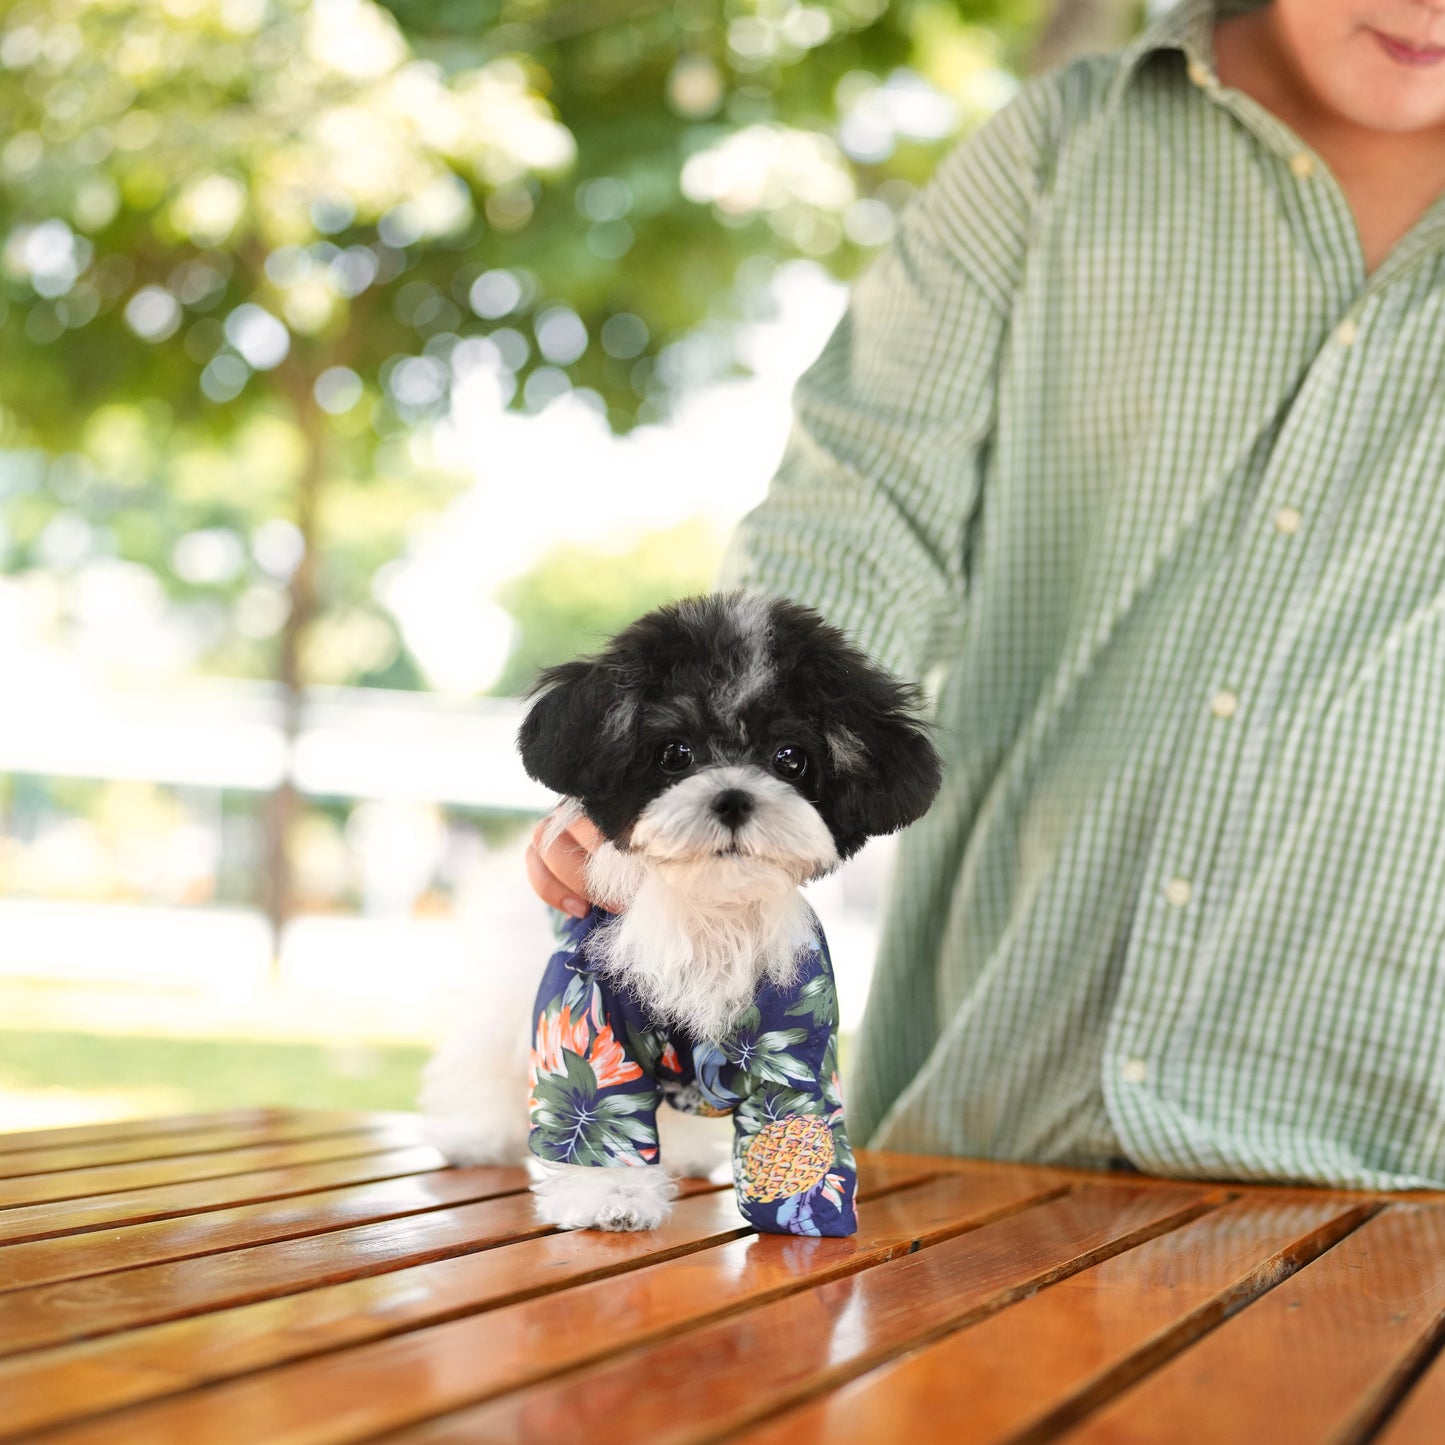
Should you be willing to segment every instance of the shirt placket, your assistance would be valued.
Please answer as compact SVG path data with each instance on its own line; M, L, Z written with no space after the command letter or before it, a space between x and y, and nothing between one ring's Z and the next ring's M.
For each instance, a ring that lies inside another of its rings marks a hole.
M1384 268L1366 284L1352 220L1343 194L1313 156L1277 128L1264 138L1281 172L1280 183L1299 190L1286 198L1301 216L1300 244L1313 247L1319 271L1338 300L1336 319L1298 389L1244 513L1238 549L1210 578L1205 645L1188 664L1196 714L1184 723L1145 876L1102 1064L1105 1099L1123 1146L1138 1161L1186 1167L1202 1161L1168 1108L1170 1086L1208 970L1210 924L1226 911L1235 876L1232 866L1264 766L1272 719L1281 703L1278 685L1302 629L1348 480L1332 462L1331 431L1345 423L1338 402L1362 356L1378 289L1390 279ZM1203 90L1215 90L1213 78L1198 61L1191 61L1190 76ZM1251 478L1241 473L1233 485L1248 486Z

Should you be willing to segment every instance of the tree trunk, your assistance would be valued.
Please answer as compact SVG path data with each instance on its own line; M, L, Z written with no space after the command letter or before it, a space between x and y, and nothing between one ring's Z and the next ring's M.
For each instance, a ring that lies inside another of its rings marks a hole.
M295 521L304 544L303 556L288 582L289 612L278 641L276 677L281 689L282 724L286 773L267 801L264 818L265 858L263 876L264 906L272 932L273 971L279 967L282 930L294 911L292 836L300 810L300 800L290 770L303 719L305 677L301 653L307 631L318 613L318 526L320 494L326 466L326 435L324 423L308 388L303 383L294 399L298 425L305 442L304 460L296 491Z
M1119 47L1130 38L1142 8L1137 0L1056 0L1030 56L1028 67L1031 73L1040 73L1084 55L1104 52Z

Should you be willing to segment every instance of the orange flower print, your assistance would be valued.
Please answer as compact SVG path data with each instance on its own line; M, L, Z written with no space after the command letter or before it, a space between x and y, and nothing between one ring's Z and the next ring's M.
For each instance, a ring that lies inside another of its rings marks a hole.
M563 1050L586 1058L589 1047L591 1031L585 1016L573 1023L570 1005L564 1004L556 1015L550 1018L545 1011L539 1015L531 1060L531 1081L534 1085L539 1073L558 1074L566 1071L561 1056Z
M599 1031L586 1057L593 1070L599 1088L631 1081L643 1076L641 1067L629 1059L608 1025Z
M570 1053L586 1060L593 1071L598 1088L625 1083L642 1077L642 1068L629 1058L608 1024L604 1024L599 992L594 988L589 1010L574 1022L571 1004L564 1004L552 1018L545 1012L539 1015L531 1060L530 1081L534 1088L539 1074L561 1075L567 1071L561 1054Z

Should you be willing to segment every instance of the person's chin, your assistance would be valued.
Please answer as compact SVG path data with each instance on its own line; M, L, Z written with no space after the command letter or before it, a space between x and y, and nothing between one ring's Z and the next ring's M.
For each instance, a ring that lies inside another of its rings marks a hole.
M1367 77L1352 77L1350 81L1330 89L1322 97L1337 117L1363 130L1399 135L1414 132L1445 132L1445 69L1437 76L1432 71L1427 84L1424 77L1398 76L1372 73Z
M1395 60L1368 34L1363 40L1363 63L1336 78L1335 83L1322 87L1327 103L1343 118L1364 129L1397 134L1416 131L1439 131L1445 128L1445 59L1428 66L1402 64Z

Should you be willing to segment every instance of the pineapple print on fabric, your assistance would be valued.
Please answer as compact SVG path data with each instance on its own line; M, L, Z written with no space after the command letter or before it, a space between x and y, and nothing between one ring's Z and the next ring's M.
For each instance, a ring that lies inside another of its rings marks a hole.
M734 1174L739 1208L752 1224L766 1232L842 1236L856 1232L856 1167L845 1129L837 1069L837 1005L830 958L815 918L812 941L799 952L796 976L785 989L766 981L729 1036L717 1042L698 1040L652 1019L628 989L592 972L585 943L612 915L596 909L584 920L567 920L539 991L533 1056L532 1151L549 1161L610 1167L659 1163L655 1112L660 1100L687 1112L735 1117Z

